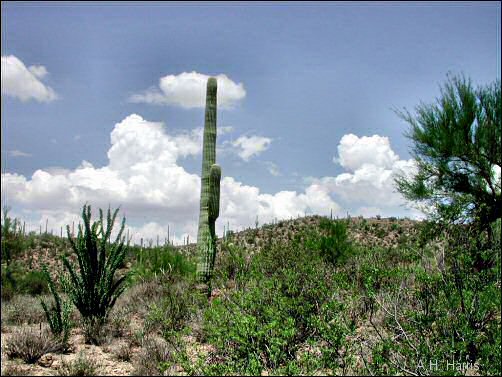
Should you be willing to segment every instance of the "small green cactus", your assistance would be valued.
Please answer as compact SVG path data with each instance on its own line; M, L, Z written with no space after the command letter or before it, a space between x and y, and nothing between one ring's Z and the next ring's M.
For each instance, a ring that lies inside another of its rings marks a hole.
M216 245L215 222L219 215L220 188L221 168L215 163L216 157L216 120L217 98L217 79L210 77L207 84L205 122L203 140L203 154L202 165L201 188L200 211L197 244L198 263L197 264L197 277L199 284L199 289L209 296L211 292L210 282L216 254Z

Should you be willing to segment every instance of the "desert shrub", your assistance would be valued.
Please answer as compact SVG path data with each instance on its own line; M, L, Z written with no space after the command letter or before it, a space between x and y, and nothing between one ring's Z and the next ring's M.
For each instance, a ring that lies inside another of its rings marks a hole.
M4 207L3 212L3 220L0 228L1 230L1 251L2 263L4 263L8 266L14 258L21 255L26 248L25 238L22 233L22 229L21 222L17 219L12 219L8 214L9 208Z
M40 234L38 238L38 241L41 248L54 250L59 246L63 243L62 242L61 238L50 233L45 233Z
M13 263L16 257L20 256L26 248L25 240L22 234L22 230L18 219L12 219L8 214L9 208L5 207L3 210L3 220L0 228L1 232L1 259L2 269L1 286L2 300L7 300L12 298L17 292L17 283L13 271L15 267Z
M114 355L116 359L120 361L127 362L131 361L132 355L132 351L131 344L129 343L123 344L125 343L121 343L114 351Z
M15 263L10 263L9 265L2 263L1 270L1 294L2 302L11 300L18 292L17 291L16 271L16 267L17 267Z
M132 265L131 276L133 282L140 280L148 280L158 276L166 275L169 276L180 276L193 274L195 271L195 264L183 254L175 249L171 246L166 245L166 246L141 249L142 248L137 249L136 259Z
M81 351L78 356L75 360L66 363L63 359L61 366L57 370L57 376L99 376L99 365L97 365L95 360L85 356Z
M125 336L127 334L129 327L130 319L128 316L128 311L124 308L119 308L118 309L116 305L110 314L107 326L109 334L114 338L121 337Z
M37 295L44 294L49 292L46 279L43 273L39 271L27 271L26 273L20 276L17 280L17 292L23 294Z
M162 283L160 278L155 278L150 280L137 283L127 288L118 300L111 313L112 317L117 312L121 312L129 315L132 313L138 314L143 319L149 311L149 307L154 303L160 301L163 296L166 289Z
M1 298L2 302L10 301L16 294L15 289L12 284L12 283L6 280L5 278L6 282L2 281L1 292ZM2 271L2 276L5 273ZM3 266L2 265L2 269L3 270Z
M344 263L353 251L353 248L348 238L348 234L347 230L348 224L346 220L331 220L324 218L322 218L319 225L319 231L312 233L306 237L305 246L308 249L315 251L320 252L323 257L332 264L336 266Z
M1 375L4 376L25 376L29 375L25 369L22 366L14 364L9 364L9 365L2 369Z
M407 261L405 249L396 250L380 247L361 248L361 250L343 269L345 275L347 279L357 291L363 295L371 298L380 292L395 291L411 272L414 265L414 257ZM402 256L400 261L398 255ZM414 253L414 250L409 252Z
M196 293L193 285L193 281L182 280L170 282L164 285L164 294L158 303L152 303L144 325L147 332L160 331L164 338L168 339L184 328L191 316L197 308L199 302L202 298Z
M156 338L146 338L143 343L142 348L133 363L134 366L133 375L142 376L155 376L162 375L162 364L171 362L173 360L172 351L165 340Z
M13 261L8 265L10 266L2 265L2 300L9 300L16 295L22 294L37 295L48 293L48 286L43 274L40 271L28 270L18 261Z
M6 302L2 301L2 318L6 323L15 325L28 324L36 324L44 322L46 318L42 309L39 304L39 299L30 295L16 295L14 298Z
M30 364L34 363L43 355L50 352L60 352L65 350L65 346L60 343L57 339L54 339L46 329L34 330L28 328L24 328L13 333L6 343L6 353L9 358L19 358Z
M383 327L380 340L372 349L372 372L393 374L405 372L404 368L412 373L442 375L464 375L469 367L482 375L500 375L501 347L501 332L500 309L501 302L500 283L500 243L492 244L475 231L471 234L465 226L449 225L443 235L444 251L435 269L416 263L413 273L414 285L404 288L396 281L395 286L400 287L391 294L383 295L381 299L375 299L375 310L380 310L384 315ZM479 254L488 262L481 265L492 267L479 269Z
M332 269L317 253L308 253L298 245L279 245L268 248L253 257L250 275L242 288L224 297L214 299L205 313L204 332L207 341L215 346L222 362L210 366L204 373L225 373L260 374L265 368L278 371L288 367L291 372L295 371L297 352L305 342L310 341L321 343L331 337L330 344L336 351L350 330L349 323L332 321L340 314L341 306L334 306L329 311L327 306L329 302L335 302L333 295L335 289ZM321 332L319 321L328 321L337 329ZM338 357L332 362L337 363Z
M230 242L223 242L221 245L221 249L217 254L215 266L214 277L216 284L225 284L230 281L234 282L236 287L240 288L244 282L248 279L250 268L250 259L244 248L237 246Z

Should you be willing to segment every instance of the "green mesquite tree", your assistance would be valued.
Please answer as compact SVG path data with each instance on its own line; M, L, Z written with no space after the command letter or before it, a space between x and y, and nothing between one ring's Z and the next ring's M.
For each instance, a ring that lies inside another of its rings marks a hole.
M502 216L502 209L500 170L502 163L501 143L502 123L501 85L499 80L476 90L472 88L470 81L461 76L451 77L441 89L441 97L433 104L422 104L415 109L418 115L414 116L407 111L397 111L398 115L412 126L407 136L414 142L413 154L417 162L418 172L412 179L401 176L396 180L398 189L407 199L426 203L436 211L435 215L440 219L450 221L469 219L473 220L483 229L490 229L490 224Z
M202 166L201 187L200 210L197 244L198 263L197 264L197 279L199 283L199 289L208 295L211 293L210 281L216 254L216 245L215 222L219 214L220 189L221 169L215 162L216 158L216 137L217 133L216 120L217 116L216 112L217 106L217 79L210 77L207 83L205 121L203 140L203 153Z

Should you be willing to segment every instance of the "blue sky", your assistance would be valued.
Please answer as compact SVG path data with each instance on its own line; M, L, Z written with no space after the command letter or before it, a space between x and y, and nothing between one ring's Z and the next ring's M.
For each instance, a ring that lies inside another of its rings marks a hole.
M112 131L117 130L117 149L126 132L141 132L155 122L164 122L160 138L184 135L192 142L198 141L196 128L203 126L204 107L188 107L181 102L189 100L180 75L184 72L201 81L204 75L224 75L236 92L226 92L232 108L218 110L218 126L229 128L218 136L220 152L217 158L226 179L226 215L237 227L250 225L259 214L265 221L297 212L322 213L332 206L341 214L416 216L417 212L403 207L389 185L391 172L409 165L409 141L402 135L407 126L391 109L413 108L422 101L430 103L439 95L439 85L445 81L447 72L466 74L476 86L500 79L500 2L394 3L129 3L92 3L2 2L2 199L18 216L29 218L36 225L48 217L56 225L78 215L79 200L123 205L139 235L164 231L168 223L177 225L180 234L194 235L198 215L195 188L185 198L149 180L148 186L163 192L139 195L130 174L109 160ZM188 185L200 172L201 156L199 150L182 150L187 144L180 140L171 168L182 169ZM4 85L4 58L21 62L25 70L47 90L31 97L18 75ZM75 177L70 179L84 160L93 165L86 172L90 181L104 169L118 179L115 187L92 184L82 187ZM165 102L131 100L136 95L148 93L164 94L158 84L164 76L178 87ZM153 170L159 149L153 146L147 140L129 148L145 148ZM166 170L158 177L169 181L175 173ZM48 72L37 75L28 67L42 67ZM48 173L43 179L33 174L39 170ZM374 203L360 201L372 195ZM220 229L227 222L220 218ZM142 172L136 176L150 177Z

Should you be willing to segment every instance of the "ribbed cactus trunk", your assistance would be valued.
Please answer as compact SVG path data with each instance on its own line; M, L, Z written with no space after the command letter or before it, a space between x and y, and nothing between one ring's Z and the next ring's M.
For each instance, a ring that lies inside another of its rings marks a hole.
M198 257L197 270L197 277L199 284L199 289L209 296L211 292L210 282L216 254L216 245L215 222L219 214L220 188L221 170L219 166L215 164L216 156L216 136L217 132L216 128L217 92L217 82L215 78L209 78L207 84L206 101L205 120L203 140L203 151L201 185L200 212L197 242L197 253Z

